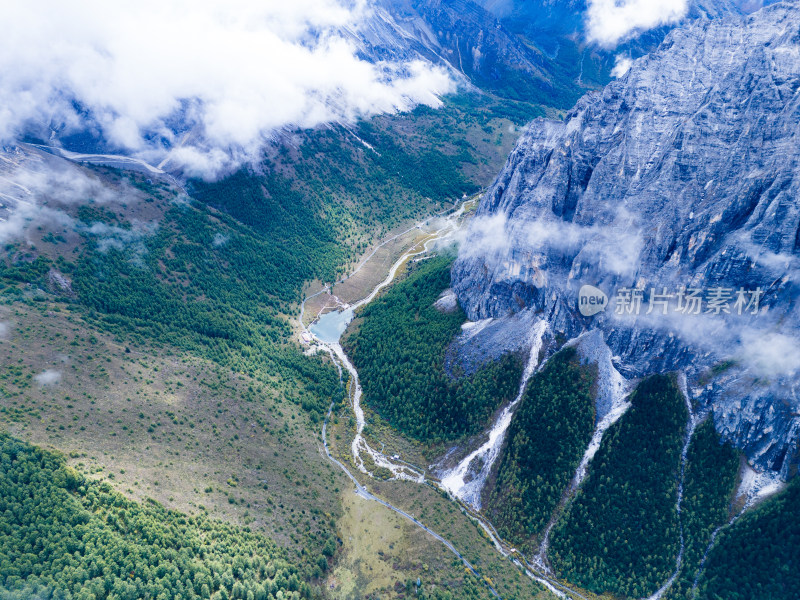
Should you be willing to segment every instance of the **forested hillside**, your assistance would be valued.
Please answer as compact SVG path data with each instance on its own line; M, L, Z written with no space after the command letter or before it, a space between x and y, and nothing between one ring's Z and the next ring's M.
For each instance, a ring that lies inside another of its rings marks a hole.
M701 600L748 600L753 599L788 600L797 598L800 587L800 481L795 478L784 491L777 496L766 500L760 505L740 518L731 526L720 533L715 545L709 554L706 567L699 583L697 598Z
M515 412L507 434L507 440L503 448L496 479L488 494L485 511L501 534L527 553L533 552L538 546L538 536L546 526L551 515L561 499L590 441L594 427L594 410L591 389L595 378L594 369L581 365L575 348L567 348L550 358L543 369L530 379L520 405Z
M631 396L632 407L606 432L600 448L590 464L589 474L563 516L553 529L549 557L558 573L596 593L611 592L633 598L649 596L666 580L674 568L679 546L679 529L676 508L680 459L688 413L684 400L673 376L656 375L642 381Z
M689 596L699 566L714 530L729 519L739 466L739 455L729 444L722 444L710 417L696 428L687 453L681 516L684 538L684 549L681 572L666 596L672 600L678 600Z
M439 110L420 105L409 114L379 116L350 126L337 125L298 132L269 146L257 170L244 170L213 184L194 179L189 185L192 196L231 215L256 230L280 241L291 241L297 246L298 255L315 259L305 266L310 269L326 268L342 272L343 259L352 259L378 237L401 224L443 209L461 196L473 192L488 184L501 166L524 124L545 113L541 106L529 102L498 99L486 94L465 93L443 98L445 106Z
M410 114L379 117L359 123L354 129L335 127L304 131L275 142L256 169L244 169L217 182L189 181L187 196L174 186L111 168L92 168L100 182L113 181L120 202L101 202L89 196L82 205L65 207L75 231L42 232L29 244L10 243L0 264L0 282L9 300L23 297L25 285L49 291L52 268L65 277L72 289L60 299L84 305L98 325L137 342L166 344L201 354L254 377L271 378L278 374L294 382L285 389L292 396L302 396L316 420L327 403L334 375L300 353L292 341L288 317L296 311L305 285L312 280L333 281L380 235L395 226L438 210L489 181L516 137L509 124L520 125L543 111L539 106L473 94L448 97L448 111L420 107ZM150 208L150 222L138 222L137 204ZM66 244L62 235L80 233L79 245ZM127 185L141 195L138 199L125 198Z
M321 355L305 357L293 339L292 321L306 285L313 280L332 281L387 230L440 209L490 180L519 133L514 128L543 111L537 106L476 95L447 98L449 110L419 109L412 114L381 116L355 126L295 132L266 150L262 163L214 183L188 181L185 191L168 179L107 167L71 167L93 182L90 193L76 203L50 199L48 208L60 216L6 244L0 264L0 337L5 345L0 422L23 438L68 451L87 473L103 472L109 485L132 496L156 495L165 504L192 510L201 503L232 523L247 524L289 546L290 557L306 551L318 557L337 533L340 487L328 461L316 452L321 419L331 401L343 398L337 372ZM421 596L442 597L436 574L418 591ZM397 566L398 578L419 574L420 564Z
M475 432L484 427L489 417L498 406L514 396L521 376L521 360L511 355L495 363L487 365L468 377L453 378L444 370L444 356L446 348L458 333L466 318L460 309L444 313L434 307L434 302L449 285L452 256L439 256L414 265L408 277L390 288L388 292L365 307L359 314L360 325L343 339L343 345L359 371L366 403L398 430L422 441L450 440Z
M136 600L149 598L156 600L203 598L225 599L308 598L314 596L307 574L313 564L326 570L335 545L327 555L309 556L307 566L288 563L286 553L264 536L199 515L191 517L166 509L155 503L137 504L127 500L104 484L88 481L66 467L62 458L0 434L0 558L0 598L19 600L36 596L83 600Z

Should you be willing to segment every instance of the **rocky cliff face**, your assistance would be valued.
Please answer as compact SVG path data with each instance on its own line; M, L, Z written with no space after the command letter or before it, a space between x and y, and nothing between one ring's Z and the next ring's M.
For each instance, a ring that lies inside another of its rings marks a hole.
M800 252L800 3L775 4L750 16L699 22L671 33L654 53L636 61L626 76L581 99L562 122L539 120L532 123L480 205L453 271L454 288L469 318L519 322L519 313L535 313L547 319L556 338L569 339L595 328L601 331L620 371L630 378L679 369L688 373L690 393L699 411L712 411L721 435L743 449L755 466L790 476L796 471L800 430L800 400L796 393L800 370L800 309L797 305ZM589 283L609 295L607 310L585 318L578 310L579 289Z
M596 84L576 81L578 66L555 60L508 29L491 13L472 0L377 0L371 17L352 37L368 59L418 57L431 62L448 66L458 81L505 97L567 108L572 105L583 92Z

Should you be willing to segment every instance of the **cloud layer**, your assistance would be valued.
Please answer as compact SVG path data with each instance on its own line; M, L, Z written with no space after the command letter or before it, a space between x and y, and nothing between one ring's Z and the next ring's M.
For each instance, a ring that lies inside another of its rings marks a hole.
M111 249L130 249L131 260L137 260L145 251L142 239L156 232L157 224L132 220L132 228L122 228L101 223L83 223L70 216L69 208L92 201L98 205L113 203L135 204L143 197L140 191L124 182L112 187L74 164L44 153L28 152L18 149L14 151L0 151L0 245L21 241L28 245L34 244L41 231L86 234L96 239L100 251Z
M587 22L587 36L590 41L596 42L603 46L612 47L631 34L637 31L644 31L658 26L677 22L687 14L688 8L688 0L589 0L586 16Z
M438 105L437 95L450 91L453 84L446 72L421 61L371 63L359 57L351 34L371 14L366 0L296 0L289 2L182 0L118 3L93 0L65 3L52 0L36 0L25 3L0 3L0 19L5 25L0 47L0 141L16 138L26 123L62 123L68 128L90 123L118 148L156 161L164 158L162 147L173 148L171 160L207 174L224 168L229 161L251 156L270 133L284 126L310 127L326 122L409 108L418 103Z

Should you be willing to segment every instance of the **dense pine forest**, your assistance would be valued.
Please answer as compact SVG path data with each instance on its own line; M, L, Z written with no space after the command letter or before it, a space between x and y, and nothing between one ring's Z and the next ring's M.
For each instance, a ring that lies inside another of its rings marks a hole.
M543 369L532 377L510 424L496 479L490 491L485 511L501 534L528 554L537 548L537 536L544 529L570 481L591 438L594 427L594 411L591 389L595 376L592 368L581 366L575 348L567 348L550 358Z
M388 292L365 307L359 314L360 323L356 330L349 332L342 343L360 373L366 403L398 430L422 441L450 440L479 431L497 407L514 396L521 376L521 361L512 355L482 368L468 377L453 378L443 369L446 348L458 333L467 316L459 308L446 314L433 306L439 295L449 287L452 256L439 256L415 264L408 277L390 288Z
M699 582L697 598L701 600L749 600L753 599L778 600L797 599L800 588L800 481L795 478L781 494L765 501L754 509L746 513L731 526L722 530L709 554L706 567Z
M712 418L708 418L696 428L687 453L681 515L684 540L684 549L681 572L666 597L673 600L689 597L698 568L715 529L728 521L739 469L739 455L730 445L722 443L714 427Z
M679 548L679 527L676 506L681 453L689 411L673 376L656 375L642 381L631 396L632 407L606 432L600 448L591 463L589 473L579 492L553 530L549 556L556 572L596 593L611 592L633 598L643 597L653 593L667 579L674 568Z

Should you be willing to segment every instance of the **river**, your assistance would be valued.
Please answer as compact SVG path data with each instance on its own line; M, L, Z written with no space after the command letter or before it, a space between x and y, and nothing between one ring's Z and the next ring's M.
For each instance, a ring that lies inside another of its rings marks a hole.
M413 257L427 253L436 245L451 239L463 224L467 204L474 199L463 201L458 209L445 216L439 228L424 240L411 247L391 267L385 279L375 286L365 298L346 308L319 316L304 330L331 358L338 369L341 377L346 369L350 378L349 400L356 420L356 433L351 443L353 462L358 470L369 478L374 476L367 468L362 457L366 454L377 467L389 470L394 478L429 485L448 491L469 517L477 522L487 534L500 554L507 558L527 576L542 585L557 597L587 600L585 596L567 587L527 561L500 538L493 525L453 493L456 483L455 477L450 480L449 487L426 479L425 474L400 461L391 459L371 447L363 436L365 417L361 405L362 389L358 373L339 343L341 336L352 319L356 310L372 301L386 287L391 284L402 267ZM331 455L327 441L327 424L331 413L330 409L323 425L322 434L325 455L354 482L356 493L363 498L373 501L402 516L443 544L474 574L481 579L494 596L499 597L497 592L462 555L451 542L406 512L369 492L346 465ZM513 411L513 405L506 408L492 428L488 445L477 450L474 454L488 453L495 459ZM525 384L537 366L539 344L544 333L544 322L538 322L532 330L531 345L536 347L536 351L531 351L515 403L521 398ZM301 305L300 320L302 326L306 300L326 292L326 288L305 299ZM375 252L374 249L356 270L360 270ZM430 221L426 220L409 229L405 233Z

